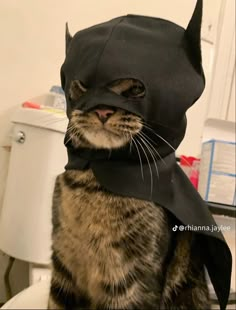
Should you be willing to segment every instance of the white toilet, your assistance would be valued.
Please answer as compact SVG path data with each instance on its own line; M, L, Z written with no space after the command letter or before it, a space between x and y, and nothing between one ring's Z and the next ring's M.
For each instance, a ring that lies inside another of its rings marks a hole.
M29 262L29 285L37 283L27 290L34 290L41 285L48 291L50 275L51 237L51 215L52 195L56 176L63 172L67 159L66 149L63 143L64 137L68 122L64 111L44 109L40 110L27 108L18 108L12 120L13 126L12 142L8 174L2 209L0 215L0 249L7 254L18 259ZM39 309L40 305L35 304L35 308ZM23 305L22 307L27 310L27 305ZM8 302L3 308L7 309ZM38 283L44 279L45 283ZM33 308L30 304L28 309Z

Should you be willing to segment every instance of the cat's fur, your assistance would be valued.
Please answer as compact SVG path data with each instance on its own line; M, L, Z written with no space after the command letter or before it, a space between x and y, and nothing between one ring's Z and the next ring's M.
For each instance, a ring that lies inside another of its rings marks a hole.
M199 255L195 241L191 232L173 232L172 228L178 221L164 209L156 206L151 202L119 196L109 192L98 183L91 170L81 171L71 170L65 172L57 178L55 187L53 205L53 253L52 258L53 268L49 304L49 309L135 309L202 310L210 309L208 292L202 259ZM75 147L86 146L84 147L114 149L135 141L135 137L142 131L142 120L137 116L119 109L113 109L113 113L103 124L95 111L84 112L76 110L70 115L69 137ZM125 96L144 96L145 90L139 81L128 79L119 81L108 86L112 91ZM74 81L71 86L70 93L72 100L79 100L87 88L78 81ZM100 106L100 109L109 108Z

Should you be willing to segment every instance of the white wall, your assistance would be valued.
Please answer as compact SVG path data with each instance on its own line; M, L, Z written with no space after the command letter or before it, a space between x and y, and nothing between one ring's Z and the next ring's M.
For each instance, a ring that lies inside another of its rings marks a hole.
M147 0L143 1L131 0L120 0L116 1L106 0L95 1L91 0L43 0L39 1L33 0L0 0L0 15L1 49L0 66L1 70L0 79L0 92L1 96L0 113L0 207L6 177L9 152L1 147L10 143L10 119L15 107L25 100L32 97L48 91L51 85L59 84L59 70L64 58L64 35L65 21L69 22L70 30L72 34L80 29L116 16L129 13L158 16L172 20L186 27L194 8L196 0ZM205 7L204 12L203 35L204 39L203 46L204 63L208 82L206 91L202 99L194 106L189 114L189 127L185 142L181 145L180 152L197 155L200 149L200 140L202 127L207 111L207 100L209 93L213 68L216 42L218 31L218 22L221 5L221 0L208 0L204 2ZM2 298L2 273L7 261L0 256L0 303ZM19 273L19 269L13 276L14 281L19 281L14 276ZM26 277L25 271L21 273L21 277Z
M235 122L236 115L235 102L235 82L236 84L235 77L235 70L233 76L232 85L230 86L232 86L230 95L230 99L227 111L227 120Z
M133 13L160 16L174 21L185 27L190 19L196 0L148 0L144 1L126 0L113 1L105 0L96 1L92 0L72 0L66 1L44 0L40 1L26 0L1 0L0 5L1 56L0 61L1 74L0 79L1 102L0 111L0 122L2 129L0 133L0 144L2 144L8 131L9 116L11 112L10 109L24 100L47 91L51 85L60 83L59 76L59 70L64 58L64 34L65 22L68 21L72 33L89 25L103 21L122 14ZM211 19L214 26L217 24L220 0L206 0L205 12L206 20ZM209 60L205 66L208 66Z

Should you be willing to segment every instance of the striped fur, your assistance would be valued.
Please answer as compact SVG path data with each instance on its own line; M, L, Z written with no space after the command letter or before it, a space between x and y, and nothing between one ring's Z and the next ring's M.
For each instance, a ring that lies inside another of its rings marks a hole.
M48 309L166 309L170 310L209 309L208 294L201 258L193 250L194 241L190 232L174 233L171 229L175 220L162 207L156 207L153 203L131 198L117 196L103 189L97 182L91 170L83 171L75 171L71 170L64 173L57 178L54 194L53 205L53 250L52 261L53 271Z

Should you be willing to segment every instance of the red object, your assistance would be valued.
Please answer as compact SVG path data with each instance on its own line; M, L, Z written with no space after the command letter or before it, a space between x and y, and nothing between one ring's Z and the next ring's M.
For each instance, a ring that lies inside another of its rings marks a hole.
M193 185L196 189L198 189L199 173L199 165L200 159L190 156L189 157L182 155L180 158L180 165L181 165L183 170L187 175Z
M40 104L27 101L23 103L22 106L22 107L27 108L37 109L41 109L41 108Z
M191 182L196 189L198 189L199 173L199 171L195 169L192 169L192 170L191 174L189 178Z
M190 157L182 155L180 157L180 165L183 166L192 166L193 162L195 161L199 161L201 160L195 157L189 156Z

